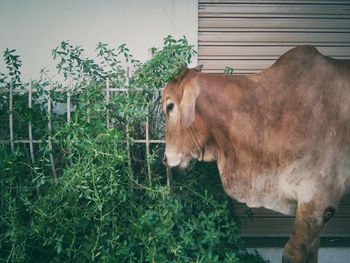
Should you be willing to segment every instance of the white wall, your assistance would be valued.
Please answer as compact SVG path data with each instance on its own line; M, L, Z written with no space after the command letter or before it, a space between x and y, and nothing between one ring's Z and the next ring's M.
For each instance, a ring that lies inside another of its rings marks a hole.
M125 42L136 58L144 61L149 58L148 49L154 46L158 47L162 46L163 38L170 34L177 38L185 35L191 44L197 45L198 15L197 0L97 0L0 0L0 51L3 52L6 47L17 50L23 61L22 73L24 81L38 77L40 69L44 67L54 68L54 63L50 51L63 40L69 40L73 44L83 46L89 56L94 56L95 45L100 41L116 47ZM4 61L0 57L0 72L5 72Z

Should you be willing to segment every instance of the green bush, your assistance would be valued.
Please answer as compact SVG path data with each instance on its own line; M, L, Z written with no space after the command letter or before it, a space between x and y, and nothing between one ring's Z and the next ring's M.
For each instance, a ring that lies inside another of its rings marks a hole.
M74 46L67 42L63 42L53 50L53 58L58 60L57 68L64 78L73 80L73 86L49 79L50 72L43 70L41 79L33 82L33 86L36 91L33 108L30 112L26 107L28 98L26 93L14 95L15 138L27 138L28 120L33 123L35 139L40 138L43 142L35 147L35 162L31 160L28 145L17 144L13 152L7 141L8 137L8 95L2 92L0 104L0 117L5 123L0 128L1 141L0 157L0 262L264 262L259 255L247 253L238 232L243 220L234 215L232 202L223 194L216 166L206 164L198 165L196 169L183 174L174 173L174 183L171 189L165 186L164 168L159 160L163 145L153 146L151 183L149 179L145 154L142 146L133 143L133 138L145 135L142 126L146 117L150 120L154 137L161 137L163 125L159 115L159 89L186 67L195 53L185 38L177 40L167 36L162 49L151 49L152 59L143 64L134 59L124 44L115 50L102 43L97 44L97 59L85 58L83 48ZM28 86L20 80L20 61L14 50L6 50L4 54L9 74L0 73L0 88L8 88L10 84L15 88ZM57 103L66 101L66 93L61 93L61 89L71 92L73 110L71 121L67 122L64 115L54 113L49 117L46 111L48 95ZM110 103L106 104L103 92L107 78L112 87L127 87L128 91L111 97ZM49 154L53 155L58 179L53 177ZM106 128L107 110L113 128ZM46 129L50 119L53 127L51 133ZM129 77L125 64L135 73ZM48 146L47 140L52 142L52 149Z

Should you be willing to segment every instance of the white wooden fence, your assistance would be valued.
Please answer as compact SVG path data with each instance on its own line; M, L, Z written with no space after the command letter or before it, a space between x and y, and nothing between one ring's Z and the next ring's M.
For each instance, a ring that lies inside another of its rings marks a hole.
M14 138L14 133L13 126L14 128L13 113L13 97L14 93L28 93L28 109L32 109L33 93L36 92L33 88L33 84L31 81L27 89L14 89L11 84L8 90L9 96L9 130L10 136L9 140L2 140L1 143L9 143L13 152L15 148L15 144L29 144L31 162L34 163L35 161L34 144L38 144L46 142L48 144L49 152L49 160L55 182L58 183L58 179L52 151L53 149L51 136L52 132L52 124L51 120L52 112L52 99L49 92L53 89L51 84L48 88L47 108L48 122L48 140L44 141L40 139L33 139L33 129L31 121L28 122L28 139L24 139L18 140ZM150 144L164 144L166 140L152 139L150 138L149 125L149 120L147 116L145 124L145 138L139 139L134 139L133 142L137 144L145 144L146 156L147 172L149 183L152 180ZM72 106L71 101L72 81L69 81L68 87L66 91L60 91L62 92L66 92L66 117L67 123L71 121ZM112 88L111 89L108 78L105 84L105 101L107 105L110 101L110 97L111 93L128 92L128 89L118 88ZM132 166L132 162L130 146L129 126L126 124L126 144L128 159L128 164L131 169ZM167 176L167 186L171 189L172 177L171 169L165 167ZM110 112L107 108L106 113L106 126L108 129L112 128Z

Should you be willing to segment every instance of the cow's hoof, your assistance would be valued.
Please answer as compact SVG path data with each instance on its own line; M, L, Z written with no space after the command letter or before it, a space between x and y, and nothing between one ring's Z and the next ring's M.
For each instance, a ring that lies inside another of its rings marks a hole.
M315 261L310 261L310 262L306 260L302 257L294 255L289 255L283 254L282 259L282 263L310 263Z
M282 258L282 263L293 263L293 262L289 256L283 255Z
M294 253L289 253L284 252L282 258L282 263L311 263L309 262L305 262L305 260L302 254L296 253L295 252L297 251L293 251Z

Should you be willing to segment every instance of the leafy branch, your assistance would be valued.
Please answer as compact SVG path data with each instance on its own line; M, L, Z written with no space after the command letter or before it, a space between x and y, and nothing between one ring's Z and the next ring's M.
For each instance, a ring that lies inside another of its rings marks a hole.
M11 50L7 48L4 52L3 55L4 60L9 73L10 81L14 86L19 86L21 82L20 76L21 74L20 69L22 65L22 61L20 60L19 55L16 54L16 50L14 49ZM7 78L6 77L2 72L1 76L0 83L4 83L5 82Z

